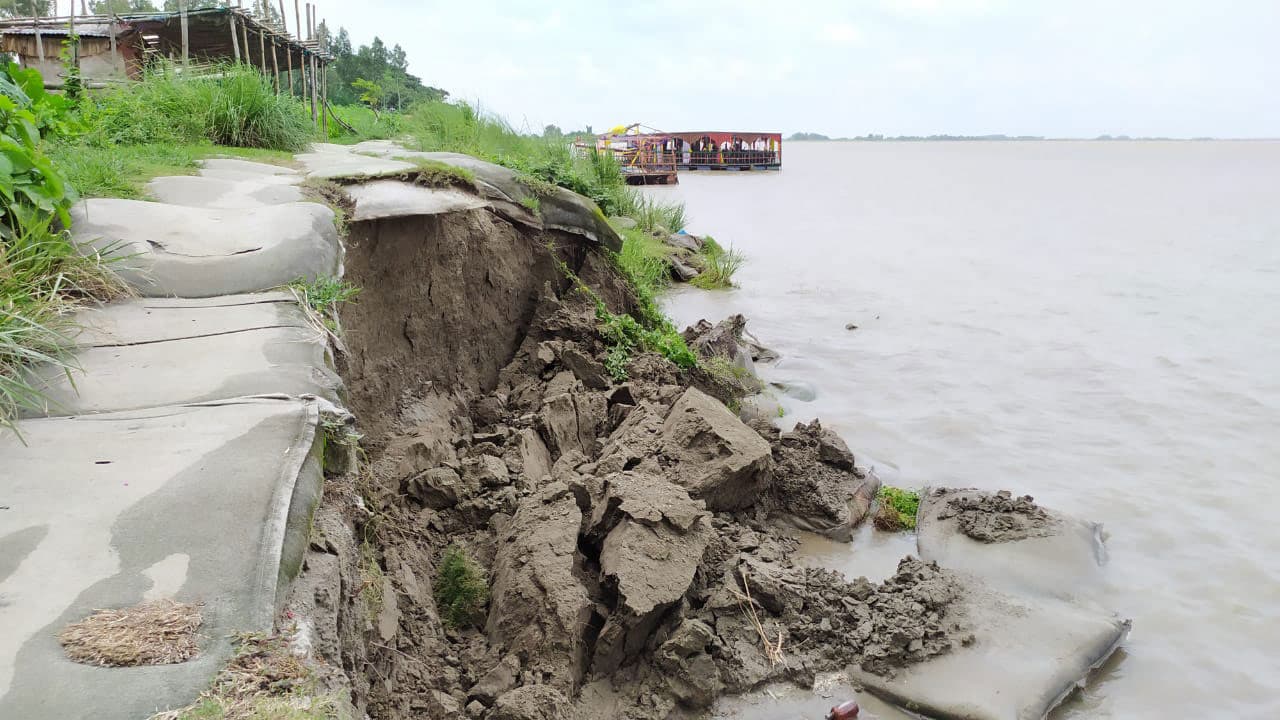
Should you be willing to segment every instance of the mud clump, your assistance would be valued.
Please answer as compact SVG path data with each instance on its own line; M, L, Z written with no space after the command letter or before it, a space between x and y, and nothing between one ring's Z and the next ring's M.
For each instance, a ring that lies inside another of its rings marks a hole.
M1058 524L1050 514L1034 502L1034 498L1028 495L1014 497L1010 491L1000 491L994 494L965 494L949 499L946 506L938 515L939 519L955 518L958 529L966 536L983 543L1008 542L1053 535Z
M800 529L818 533L843 541L851 539L853 530L864 521L879 489L879 481L875 476L856 468L853 455L840 437L815 420L808 424L800 423L790 432L779 433L764 429L764 435L770 439L774 463L773 484L768 503L772 515Z

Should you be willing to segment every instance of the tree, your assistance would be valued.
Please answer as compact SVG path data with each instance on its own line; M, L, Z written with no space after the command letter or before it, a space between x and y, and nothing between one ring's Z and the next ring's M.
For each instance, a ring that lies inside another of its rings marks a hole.
M407 55L400 45L396 44L393 48L390 54L390 63L391 67L403 73L407 72L408 66Z
M52 0L7 0L0 9L0 14L9 17L30 17L34 15L48 16L52 14Z
M348 57L352 55L352 46L350 38L345 28L341 28L333 42L331 49L332 54L339 59Z
M134 13L156 12L158 8L149 0L94 0L89 3L89 9L95 14L111 14L122 15Z
M352 84L353 88L360 92L359 101L365 104L376 113L382 107L384 95L384 90L378 83L361 78L357 78Z
M544 127L543 136L547 138L558 138L563 137L564 133L559 127L553 124L549 124Z

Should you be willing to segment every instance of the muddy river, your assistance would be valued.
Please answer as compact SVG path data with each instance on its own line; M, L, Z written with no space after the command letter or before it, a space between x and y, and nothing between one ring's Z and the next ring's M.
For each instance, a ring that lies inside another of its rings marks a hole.
M807 383L809 391L783 397L787 424L817 416L844 435L852 448L889 483L913 487L935 484L1013 489L1046 505L1105 523L1111 558L1103 601L1135 621L1126 647L1054 716L1058 718L1280 718L1280 408L1280 143L1209 142L879 143L794 143L786 144L783 172L682 174L680 185L646 192L687 203L691 232L710 233L749 257L732 292L672 291L665 302L678 323L744 312L752 332L784 355L765 379ZM805 561L881 579L913 543L865 532L848 545L815 539L805 544ZM816 718L847 693L832 678L812 693L780 688L720 705L720 715L743 718ZM902 717L869 699L863 717Z

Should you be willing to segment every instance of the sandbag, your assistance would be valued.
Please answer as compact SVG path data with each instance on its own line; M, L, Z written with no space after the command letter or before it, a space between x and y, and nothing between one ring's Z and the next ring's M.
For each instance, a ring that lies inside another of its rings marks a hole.
M974 575L955 574L965 591L948 609L947 621L959 623L971 635L949 652L900 670L889 678L852 667L850 676L867 690L916 713L942 720L1042 720L1117 649L1129 632L1129 620L1052 597L1025 598L990 589Z
M959 572L970 573L995 587L1012 592L1087 602L1100 581L1106 553L1099 524L1078 519L1035 505L1030 498L970 489L928 488L922 494L917 519L917 545L921 558Z

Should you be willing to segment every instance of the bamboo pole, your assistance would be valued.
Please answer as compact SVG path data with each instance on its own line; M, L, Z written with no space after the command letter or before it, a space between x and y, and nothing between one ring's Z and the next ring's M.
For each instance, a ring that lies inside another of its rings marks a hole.
M276 40L273 35L271 43L271 51L272 63L275 91L277 95L280 93L280 74L276 48Z
M299 0L294 0L295 10L295 28L298 40L300 43L303 39L301 18L299 8Z
M279 0L279 7L281 24L286 40L288 39L288 34L287 19L284 0Z
M238 65L241 61L241 54L239 44L239 40L236 29L236 18L235 13L229 11L228 17L234 60Z
M110 22L109 29L110 41L110 51L112 59L112 67L118 70L121 68L120 58L118 54L116 22L114 16Z
M328 136L328 113L324 111L328 107L327 98L327 83L328 75L327 68L323 62L320 62L321 73L321 97L320 102L322 126L326 139Z
M45 59L41 29L40 25L36 16L33 11L32 22L36 41L37 51L39 61L43 63Z
M185 66L189 65L189 21L187 7L187 0L179 0L180 22L181 27L182 63Z
M294 78L292 58L292 49L286 41L285 53L288 70L288 83L289 93L292 98L294 92Z
M260 56L260 66L262 75L265 77L267 72L265 45L265 29L259 24L258 32L259 36Z
M242 44L244 51L245 64L252 66L251 49L249 41L247 17L242 16L240 20L240 26L242 38Z

